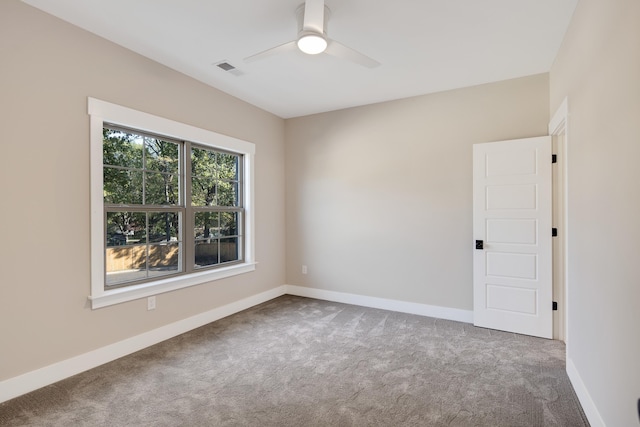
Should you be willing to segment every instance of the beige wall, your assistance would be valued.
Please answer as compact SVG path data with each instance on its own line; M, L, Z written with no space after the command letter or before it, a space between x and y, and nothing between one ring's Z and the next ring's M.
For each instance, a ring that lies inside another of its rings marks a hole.
M544 135L549 121L548 94L548 74L529 77L362 107L286 120L286 145L287 283L329 290L459 309L472 310L472 144L477 143ZM308 275L301 275L302 264L308 265Z
M640 3L636 0L580 0L559 54L550 72L550 89L551 111L555 111L564 97L568 97L569 112L568 127L568 202L569 236L568 245L569 263L568 360L574 364L602 419L609 426L638 426L637 401L640 396L640 288L639 248L640 234Z
M3 0L0 4L0 114L2 120L0 179L2 241L0 261L0 381L139 334L283 284L285 280L284 240L284 124L283 120L30 7L16 0ZM156 311L147 312L145 299L92 311L86 302L90 291L89 224L89 120L87 109L87 96L94 97L253 142L256 146L256 257L259 263L255 272L158 296Z

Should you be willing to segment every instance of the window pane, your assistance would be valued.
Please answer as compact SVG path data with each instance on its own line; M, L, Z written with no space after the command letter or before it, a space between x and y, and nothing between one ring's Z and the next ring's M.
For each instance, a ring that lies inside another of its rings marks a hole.
M218 254L218 239L209 239L207 240L196 240L195 245L195 268L199 268L217 264L219 263Z
M105 166L103 169L103 194L105 203L118 204L142 204L142 172L133 170L127 170L110 168Z
M198 212L194 214L195 218L194 224L195 250L195 258L194 263L196 268L219 264L219 256L218 251L219 243L217 238L220 234L220 213L216 212Z
M103 128L103 164L108 165L119 166L129 168L142 168L143 147L142 138L138 135L123 132L118 130L114 130Z
M217 199L217 206L238 206L238 182L221 182L218 184Z
M221 212L220 215L220 236L230 236L239 234L238 229L238 212Z
M224 238L220 239L220 262L226 262L235 261L239 259L238 252L238 237L234 237L232 238Z
M180 262L180 253L181 243L179 233L179 223L181 215L176 212L107 212L106 282L108 286L175 273L181 271Z
M147 278L147 271L144 267L137 269L123 269L107 270L106 275L105 283L107 286L111 286L138 280L142 280ZM112 259L123 259L131 253L135 252L142 255L146 250L146 246L140 246L142 247L122 248L112 248L107 251L107 263ZM140 257L144 262L145 258Z
M238 166L239 156L237 155L222 153L220 153L218 159L218 178L221 180L238 180Z
M145 190L145 204L150 205L179 205L178 176L159 173L148 172L146 173Z
M179 254L180 244L176 242L177 243L161 244L153 244L149 245L149 268L148 277L156 277L176 273L180 271L179 266Z
M192 178L192 206L212 206L216 205L216 182L213 178L197 177Z
M181 240L178 232L179 228L179 221L180 215L176 212L162 212L158 213L154 212L155 213L149 213L149 221L148 219L149 226L148 239L149 243L170 242L177 242Z
M177 143L165 141L153 138L145 138L146 162L145 169L149 170L177 175L179 166L179 147Z
M195 212L194 231L194 237L197 239L209 239L217 237L220 235L219 231L220 227L219 222L219 212Z
M146 218L146 214L138 212L106 212L107 219L106 234L106 238L107 246L120 246L139 243L141 236L145 236Z
M192 192L191 197L193 206L239 206L239 173L241 156L233 154L223 153L208 149L193 147L191 151L192 171Z
M215 151L193 147L191 151L191 164L192 174L196 176L207 177L214 177L216 172L216 155Z
M124 212L107 212L105 263L106 271L106 284L111 285L136 280L144 279L146 275L146 246L138 244L145 233L146 213L122 211Z

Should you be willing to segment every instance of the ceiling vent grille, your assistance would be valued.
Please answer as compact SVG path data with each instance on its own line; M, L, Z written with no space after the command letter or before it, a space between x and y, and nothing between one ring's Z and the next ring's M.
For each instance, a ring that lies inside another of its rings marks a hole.
M215 65L221 69L232 74L236 76L241 76L243 73L234 66L228 62L226 61L222 61L215 64Z

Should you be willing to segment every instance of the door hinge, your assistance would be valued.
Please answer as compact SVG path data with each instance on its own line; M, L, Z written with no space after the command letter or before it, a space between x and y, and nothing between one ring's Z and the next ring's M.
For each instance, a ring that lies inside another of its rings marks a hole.
M558 235L558 229L556 228L552 228L552 237L557 237Z
M552 303L552 309L553 311L557 311L558 309L558 303L554 301Z
M552 154L552 163L557 163L557 154Z

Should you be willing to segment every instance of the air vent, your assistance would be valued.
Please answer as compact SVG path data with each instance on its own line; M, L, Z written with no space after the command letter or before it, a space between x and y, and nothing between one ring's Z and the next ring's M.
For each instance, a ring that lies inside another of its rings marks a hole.
M217 66L226 71L228 71L236 69L236 68L227 62L224 62L217 64Z
M228 62L226 61L222 61L215 64L215 65L221 69L232 74L236 76L241 76L243 73L234 66Z

